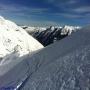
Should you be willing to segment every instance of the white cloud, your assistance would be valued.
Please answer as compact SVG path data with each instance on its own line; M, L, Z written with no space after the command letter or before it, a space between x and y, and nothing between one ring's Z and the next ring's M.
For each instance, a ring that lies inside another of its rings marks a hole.
M15 5L8 5L0 4L0 12L3 12L8 13L6 12L10 13L8 12L14 12L19 14L20 13L26 13L24 12L31 13L40 13L45 12L49 10L49 8L35 8L23 6Z
M90 14L90 6L81 6L83 7L78 7L74 9L71 10L75 12L78 13L85 13L89 12Z
M83 16L82 15L74 14L66 13L62 13L61 15L67 18L83 18Z
M68 0L67 3L68 4L75 4L79 2L76 0Z
M79 18L83 18L85 16L82 15L69 13L67 12L63 12L65 13L54 13L50 15L54 15L60 17L70 18L74 19Z
M65 25L62 23L58 23L54 21L46 20L42 21L44 20L35 20L29 19L31 20L26 20L16 21L19 23L23 22L24 26L25 25L38 26L52 26Z
M49 0L46 2L50 3L54 3L56 1L54 0Z

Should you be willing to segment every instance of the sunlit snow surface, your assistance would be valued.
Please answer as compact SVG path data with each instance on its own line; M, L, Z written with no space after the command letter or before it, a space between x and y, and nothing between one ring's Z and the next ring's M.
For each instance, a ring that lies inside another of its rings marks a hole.
M0 16L0 58L2 58L7 55L12 53L15 54L13 53L18 53L18 56L22 56L26 54L30 53L39 49L43 48L43 45L42 45L36 40L31 36L27 34L27 32L15 24L14 22L7 20Z

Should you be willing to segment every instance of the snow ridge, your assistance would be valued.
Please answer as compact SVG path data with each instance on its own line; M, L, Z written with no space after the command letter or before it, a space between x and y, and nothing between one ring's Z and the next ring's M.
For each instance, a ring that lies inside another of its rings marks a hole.
M37 40L35 40L32 36L28 35L28 33L20 27L18 26L13 22L9 20L4 19L1 15L0 17L0 58L2 58L7 55L13 53L18 53L20 57L21 56L22 56L26 54L30 53L39 49L43 48L43 44L42 46Z

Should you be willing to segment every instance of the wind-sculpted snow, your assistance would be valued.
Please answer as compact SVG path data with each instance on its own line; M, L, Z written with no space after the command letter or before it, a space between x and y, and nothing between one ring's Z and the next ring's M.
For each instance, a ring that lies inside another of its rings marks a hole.
M84 28L84 30L77 31L77 32L67 37L58 42L55 42L55 44L53 44L41 50L35 54L31 55L27 55L23 57L19 57L18 59L20 60L11 60L11 62L9 62L0 66L0 88L5 88L10 87L15 89L13 90L89 90L90 88L90 30Z
M30 88L29 90L36 90L34 89L39 90L89 90L90 88L90 76L89 71L90 73L90 62L88 58L87 60L87 57L90 58L90 46L85 46L87 47L83 47L79 49L78 49L75 51L66 55L65 57L58 57L54 62L54 60L49 63L45 64L47 65L42 66L31 76L22 90L27 90L29 88ZM85 49L83 50L82 50L81 49ZM82 51L80 52L80 50Z
M7 20L0 16L0 58L2 58L7 55L13 53L18 53L20 57L21 56L22 56L26 54L30 53L39 49L43 48L43 45L42 45L36 40L31 36L27 34L27 32L18 26L14 23L8 20Z

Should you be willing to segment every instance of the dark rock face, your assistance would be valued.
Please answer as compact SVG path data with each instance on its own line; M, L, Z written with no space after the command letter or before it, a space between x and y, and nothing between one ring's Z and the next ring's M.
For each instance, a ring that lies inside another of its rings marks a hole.
M52 25L51 27L46 29L45 31L33 33L32 37L33 36L34 37L41 43L45 46L49 45L55 41L61 40L62 39L67 36L68 36L68 31L67 34L63 35L61 35L61 30L63 29L59 28L53 28L53 31L52 29Z

